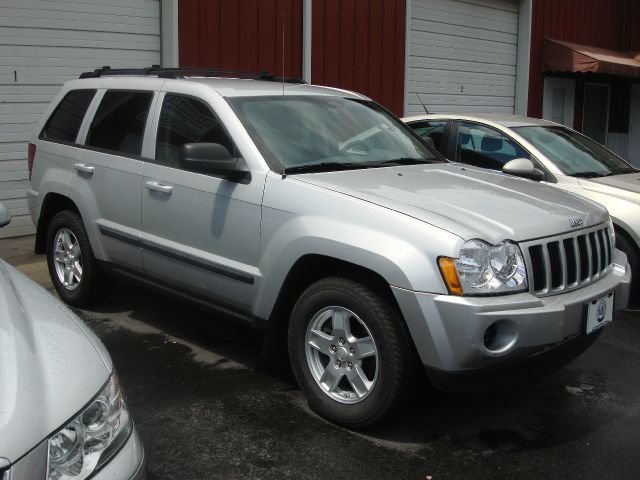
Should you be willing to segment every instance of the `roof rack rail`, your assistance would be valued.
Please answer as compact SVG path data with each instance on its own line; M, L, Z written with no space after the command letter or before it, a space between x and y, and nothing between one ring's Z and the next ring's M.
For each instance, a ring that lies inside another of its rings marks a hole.
M114 76L123 75L140 76L155 75L159 78L168 78L177 79L191 76L214 77L228 77L232 76L238 78L302 84L307 82L297 77L281 77L275 76L267 71L263 71L259 73L228 69L189 67L165 68L158 65L152 65L151 67L135 69L129 68L117 69L113 69L109 66L104 66L89 72L82 73L79 78L98 78L104 76Z

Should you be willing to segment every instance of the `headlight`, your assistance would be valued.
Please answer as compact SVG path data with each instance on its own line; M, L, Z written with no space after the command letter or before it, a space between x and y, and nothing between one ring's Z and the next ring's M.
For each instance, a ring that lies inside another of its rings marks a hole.
M475 295L513 292L525 290L527 286L525 263L520 249L514 242L504 241L497 245L491 245L481 240L474 239L466 242L461 248L457 259L450 259L443 257L439 260L440 268L450 293Z
M48 447L48 480L83 480L107 463L126 441L132 429L132 424L123 394L120 389L117 377L113 373L106 386L94 400L67 425L49 438Z

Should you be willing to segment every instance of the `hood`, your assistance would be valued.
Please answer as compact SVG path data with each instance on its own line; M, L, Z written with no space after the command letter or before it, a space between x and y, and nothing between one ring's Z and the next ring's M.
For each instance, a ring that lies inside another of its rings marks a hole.
M479 238L495 244L502 240L523 241L557 234L571 230L571 219L580 218L585 228L605 221L608 215L605 209L594 202L564 191L532 181L455 163L355 170L299 175L294 178L311 184L365 200L402 213L446 230L465 239Z
M77 317L49 293L12 267L0 260L0 456L14 462L47 437L80 411L100 390L107 380L112 369L110 359L103 345Z
M632 174L616 175L606 177L587 179L580 179L579 182L583 188L603 194L612 196L616 198L623 199L634 203L640 205L640 173L630 173Z

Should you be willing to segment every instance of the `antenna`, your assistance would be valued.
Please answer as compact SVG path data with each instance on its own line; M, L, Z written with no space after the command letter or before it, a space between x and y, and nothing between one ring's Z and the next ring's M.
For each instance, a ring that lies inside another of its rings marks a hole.
M423 107L423 110L424 108L426 114L429 114L429 112L427 108L423 102L419 94L417 92L416 96L417 96L420 103Z
M282 15L281 13L282 25L282 76L284 79L285 67L285 17L284 12ZM282 85L282 93L284 97L285 82L283 80Z

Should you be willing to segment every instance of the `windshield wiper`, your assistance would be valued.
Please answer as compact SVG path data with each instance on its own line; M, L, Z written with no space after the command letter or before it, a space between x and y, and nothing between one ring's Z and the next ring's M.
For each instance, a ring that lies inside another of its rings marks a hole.
M283 171L284 174L301 173L309 173L326 172L342 170L361 169L367 168L370 166L364 163L344 162L320 162L322 163L309 164L287 167Z
M637 171L636 169L632 168L620 168L622 169L613 170L602 176L608 176L619 175L623 174L636 173Z
M429 163L440 162L440 160L434 158L433 160L421 158L402 157L383 161L373 162L368 162L366 165L371 167L380 166L410 165L421 164L425 164Z
M585 172L580 172L572 173L569 175L573 177L588 178L597 178L605 176L605 174L603 173L599 173L591 171L583 171Z

